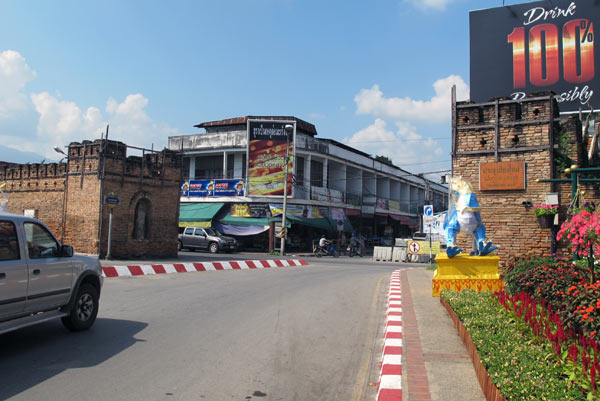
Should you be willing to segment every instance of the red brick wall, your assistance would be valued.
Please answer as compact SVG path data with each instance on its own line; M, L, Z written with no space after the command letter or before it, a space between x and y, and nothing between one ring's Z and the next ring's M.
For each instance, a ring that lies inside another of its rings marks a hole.
M105 255L107 250L109 209L102 201L111 191L119 196L120 202L114 209L111 253L114 258L133 258L172 257L177 255L177 244L181 159L179 155L169 151L147 154L143 158L127 156L127 146L121 142L109 141L105 150L106 158L102 157L102 140L70 143L69 150L68 178L65 182L66 164L10 165L0 167L0 180L7 183L5 190L9 196L8 211L22 215L25 209L36 209L36 217L43 220L59 239L63 232L61 211L65 208L64 242L74 246L76 252ZM151 205L150 229L147 239L133 239L133 230L135 207L140 198L146 198Z
M481 206L481 217L486 227L488 239L500 247L495 253L505 262L512 257L529 254L544 255L550 254L551 244L551 230L540 228L532 209L524 207L523 202L542 203L547 192L559 192L559 184L541 183L535 180L552 178L551 153L549 134L550 101L546 99L520 103L515 102L499 105L499 121L507 123L499 129L499 149L504 150L498 153L498 161L495 157L495 112L493 104L484 105L465 103L458 103L456 118L456 152L452 161L454 176L461 176L473 185ZM479 163L517 160L526 162L526 190L490 191L479 191ZM472 240L464 234L459 234L458 244L467 251L472 251ZM570 199L561 190L560 201L564 210ZM516 125L512 122L531 122L531 124ZM554 101L553 107L557 118L558 108ZM487 153L475 153L487 150ZM561 128L555 125L555 130Z

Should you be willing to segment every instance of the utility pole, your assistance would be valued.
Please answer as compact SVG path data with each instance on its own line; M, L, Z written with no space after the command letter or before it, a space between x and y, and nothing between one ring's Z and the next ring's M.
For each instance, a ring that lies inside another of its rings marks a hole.
M286 224L287 202L288 175L289 165L289 146L290 142L289 137L291 133L293 136L294 126L290 124L286 124L284 129L286 133L286 146L285 167L284 184L283 207L282 220L281 237L281 241L280 256L285 256L285 243L287 235Z

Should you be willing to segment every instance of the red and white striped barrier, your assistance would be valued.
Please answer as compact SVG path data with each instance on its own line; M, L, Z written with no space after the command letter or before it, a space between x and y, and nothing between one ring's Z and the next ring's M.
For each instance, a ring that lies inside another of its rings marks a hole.
M400 270L395 270L391 277L388 298L388 305L385 328L383 352L381 367L380 379L377 397L377 401L402 401L402 395L402 317L401 294Z
M150 264L126 265L102 266L103 272L103 276L108 278L113 277L133 276L191 272L204 271L254 269L261 268L283 267L304 266L309 264L304 259L283 259L281 260L257 260L235 261L181 263L167 264Z

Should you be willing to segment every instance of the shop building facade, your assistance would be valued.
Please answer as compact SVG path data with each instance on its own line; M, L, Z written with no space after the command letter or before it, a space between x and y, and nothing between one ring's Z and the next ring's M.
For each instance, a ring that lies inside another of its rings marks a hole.
M251 242L259 248L266 246L265 241L258 240L258 234L267 239L278 228L283 197L284 168L288 146L288 232L292 248L307 248L309 239L324 233L329 237L347 237L353 232L362 234L371 243L389 243L398 237L407 237L418 229L424 204L432 204L436 213L446 210L448 196L446 187L418 175L380 161L361 151L334 140L318 138L315 125L294 117L268 116L246 116L224 120L207 122L195 126L206 131L195 135L169 137L168 148L183 154L183 180L182 184L180 226L214 226L224 233L252 238ZM293 134L286 135L284 131L285 124L293 127Z

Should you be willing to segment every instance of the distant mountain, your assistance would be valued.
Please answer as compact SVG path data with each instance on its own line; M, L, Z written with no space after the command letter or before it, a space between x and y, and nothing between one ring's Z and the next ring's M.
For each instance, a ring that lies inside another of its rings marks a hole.
M0 161L15 163L23 163L21 164L30 163L39 163L46 159L44 156L33 152L25 152L14 149L1 145L0 146ZM53 161L47 160L48 163Z

